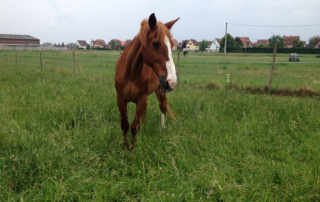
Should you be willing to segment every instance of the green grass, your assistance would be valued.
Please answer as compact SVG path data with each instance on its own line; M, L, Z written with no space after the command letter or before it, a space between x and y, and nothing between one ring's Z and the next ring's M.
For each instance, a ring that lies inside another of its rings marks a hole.
M249 94L239 90L211 89L199 88L201 84L213 82L222 87L226 86L227 73L231 73L231 78L234 82L244 86L249 85L264 86L268 81L269 74L272 59L263 54L250 56L233 54L229 56L192 53L180 61L180 80L175 90L167 95L168 102L178 120L176 123L168 117L166 121L166 129L160 128L160 112L156 95L148 96L147 122L139 131L135 151L122 152L122 135L114 85L114 71L119 52L76 52L76 74L72 73L72 54L68 52L43 52L43 72L40 71L39 52L18 52L18 68L15 68L14 52L1 51L0 59L0 201L200 201L296 201L320 201L320 195L320 138L320 97L285 97ZM287 63L287 58L280 55L275 71L274 88L284 86L295 88L303 86L319 89L319 83L315 83L309 78L319 79L319 60L309 56L304 58L310 63ZM134 104L129 104L128 115L131 124L135 108ZM233 73L239 77L232 78Z

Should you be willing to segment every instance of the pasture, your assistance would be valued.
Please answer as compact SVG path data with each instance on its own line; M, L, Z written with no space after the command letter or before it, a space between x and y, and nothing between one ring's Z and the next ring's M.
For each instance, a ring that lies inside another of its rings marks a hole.
M147 121L138 134L134 151L122 152L122 134L114 84L115 65L120 52L102 51L80 51L75 53L75 74L73 74L72 52L42 52L43 70L40 70L39 52L18 52L18 68L16 68L14 52L8 51L0 51L0 201L202 201L320 201L320 115L320 96L301 97L295 96L254 95L241 90L233 89L228 90L227 74L230 74L230 82L241 87L249 86L262 88L269 82L272 54L232 54L192 53L184 57L180 55L180 79L175 89L167 95L168 102L178 121L166 117L166 129L160 128L160 109L155 95L148 96ZM314 55L299 55L301 62L288 63L288 54L277 54L272 88L276 89L286 87L293 89L303 87L320 91L320 60ZM133 119L135 104L129 104L128 113L130 124ZM177 52L172 56L177 61ZM209 88L213 83L217 88Z

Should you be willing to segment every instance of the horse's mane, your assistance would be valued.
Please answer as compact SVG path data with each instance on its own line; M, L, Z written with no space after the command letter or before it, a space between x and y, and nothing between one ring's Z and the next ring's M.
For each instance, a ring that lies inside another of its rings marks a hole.
M141 27L139 32L138 34L139 40L140 38L141 44L144 47L148 46L147 45L147 39L150 29L149 24L148 26L148 21L149 20L145 19L141 22ZM160 42L163 42L166 35L171 41L172 37L172 36L168 28L161 22L157 22L157 27L156 25L157 33L157 38L156 40Z

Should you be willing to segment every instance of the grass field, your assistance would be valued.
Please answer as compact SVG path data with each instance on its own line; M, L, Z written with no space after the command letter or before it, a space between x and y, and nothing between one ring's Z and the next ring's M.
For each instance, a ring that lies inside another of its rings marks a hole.
M139 132L135 151L122 152L122 135L114 85L114 71L119 52L98 51L88 52L76 52L75 64L76 74L72 73L72 52L43 52L43 71L40 71L39 52L18 52L18 68L15 67L14 51L0 51L0 201L215 201L320 201L320 115L320 96L307 97L254 95L234 89L226 90L228 73L232 82L242 86L262 87L268 84L272 59L271 54L230 54L226 56L219 54L192 53L180 59L180 81L174 91L167 95L168 102L178 120L166 119L167 129L160 128L160 112L155 94L148 97L147 120ZM287 87L292 88L306 87L320 91L320 60L313 55L301 55L301 62L288 63L288 54L277 55L273 88ZM128 115L132 123L135 108L134 104L129 104ZM215 83L221 88L215 89L202 88L207 83Z

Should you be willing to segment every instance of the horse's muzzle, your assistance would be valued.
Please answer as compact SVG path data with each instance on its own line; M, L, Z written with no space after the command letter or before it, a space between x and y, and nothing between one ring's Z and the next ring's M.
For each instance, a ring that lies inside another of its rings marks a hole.
M160 84L161 88L164 93L167 93L173 90L173 88L171 88L168 81L167 80L167 76L161 75L159 79L160 80Z

